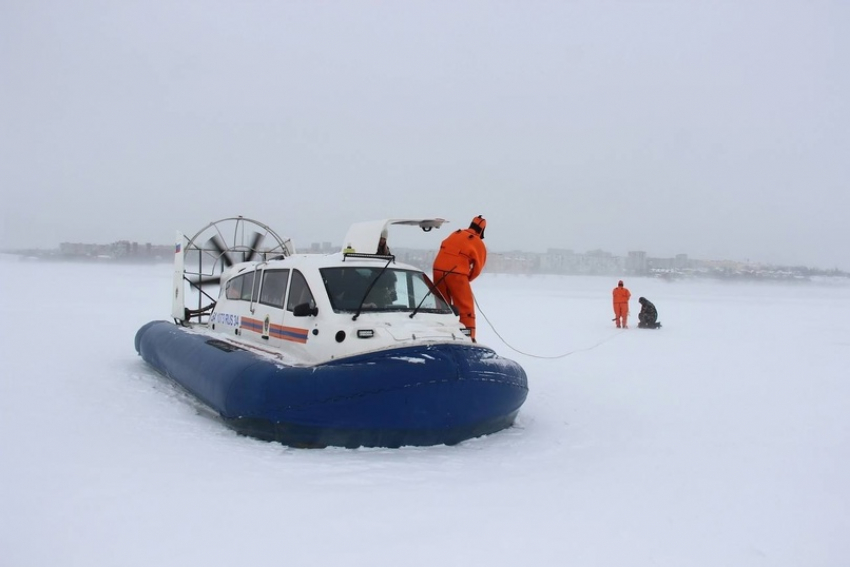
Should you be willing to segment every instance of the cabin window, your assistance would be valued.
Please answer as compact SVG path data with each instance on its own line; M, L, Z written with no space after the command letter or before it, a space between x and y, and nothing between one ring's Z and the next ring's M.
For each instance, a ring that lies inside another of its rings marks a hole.
M245 301L251 301L252 297L256 297L256 295L252 296L252 292L256 286L259 281L259 277L256 277L255 272L251 272L239 277L244 278L244 282L242 288L242 294L241 299Z
M252 291L251 298L248 298L249 301L252 297L255 301L259 298L260 284L262 279L259 272L254 272Z
M231 279L225 284L225 298L233 300L251 300L252 287L252 283L254 279L254 272L241 275Z
M420 300L422 302L420 309L427 311L443 312L445 310L451 311L451 309L429 278L423 274L424 278L411 278L409 290L412 294L418 305Z
M244 278L240 276L236 278L231 279L226 283L225 288L225 298L232 300L236 300L241 299L241 293L242 285Z
M266 270L263 276L263 282L259 302L266 305L279 308L283 308L289 274L289 270Z
M333 308L335 312L364 311L412 311L418 307L420 312L449 313L451 309L424 273L418 271L377 267L346 267L342 268L325 268L320 271Z
M289 297L286 310L292 312L295 306L304 303L309 303L311 307L315 306L314 298L302 273L297 270L293 270L290 288Z

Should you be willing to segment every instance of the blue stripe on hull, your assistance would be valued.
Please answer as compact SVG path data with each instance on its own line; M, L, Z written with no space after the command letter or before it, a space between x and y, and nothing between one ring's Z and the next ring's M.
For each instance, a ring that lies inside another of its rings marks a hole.
M136 349L149 364L190 391L219 414L227 424L241 433L296 446L384 446L450 444L509 427L527 396L527 378L522 368L515 362L502 358L488 348L466 345L423 345L361 355L312 367L285 367L241 349L234 349L207 336L190 332L162 320L144 325L136 335Z

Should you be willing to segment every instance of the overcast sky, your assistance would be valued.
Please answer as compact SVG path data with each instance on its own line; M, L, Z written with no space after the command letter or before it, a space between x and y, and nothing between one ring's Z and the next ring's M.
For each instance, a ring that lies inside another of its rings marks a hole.
M750 260L850 269L848 214L850 210L850 2L681 2L492 2L474 1L381 2L0 0L0 247L56 247L60 241L110 242L121 239L170 244L176 228L190 234L214 219L242 214L265 222L303 248L313 241L341 242L350 222L390 217L439 216L462 228L479 213L488 218L487 243L491 251L601 248L619 255L638 249L660 257L684 252L695 258Z

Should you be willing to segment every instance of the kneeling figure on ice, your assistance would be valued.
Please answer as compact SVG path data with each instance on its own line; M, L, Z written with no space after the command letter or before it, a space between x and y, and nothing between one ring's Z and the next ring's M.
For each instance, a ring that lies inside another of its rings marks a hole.
M639 302L641 305L641 310L639 313L639 321L638 328L645 328L656 329L661 327L661 323L657 321L658 315L657 310L653 303L644 297L640 297Z

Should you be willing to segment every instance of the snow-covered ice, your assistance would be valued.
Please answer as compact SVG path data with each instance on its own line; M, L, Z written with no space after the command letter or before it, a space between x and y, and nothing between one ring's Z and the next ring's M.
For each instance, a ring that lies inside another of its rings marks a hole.
M725 284L700 280L674 283L625 277L632 294L632 330L615 330L610 296L618 278L484 275L473 285L479 304L479 340L526 367L531 391L514 428L452 447L300 450L238 436L141 361L132 346L136 330L151 319L168 319L171 267L50 264L2 260L2 372L0 381L0 564L4 567L246 565L254 564L379 566L565 565L588 566L838 566L850 563L850 286ZM660 331L634 329L639 295L655 302L664 326Z

